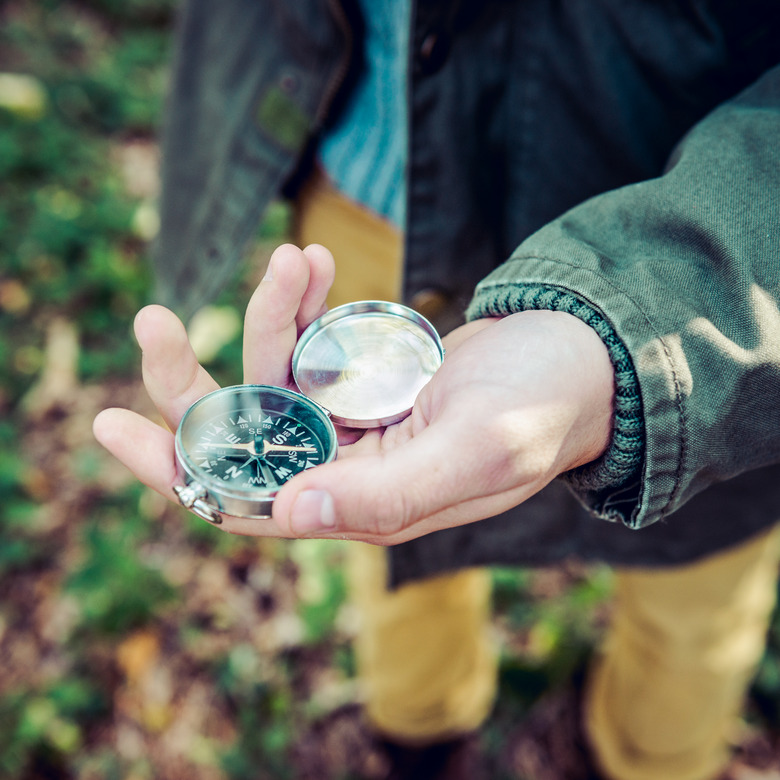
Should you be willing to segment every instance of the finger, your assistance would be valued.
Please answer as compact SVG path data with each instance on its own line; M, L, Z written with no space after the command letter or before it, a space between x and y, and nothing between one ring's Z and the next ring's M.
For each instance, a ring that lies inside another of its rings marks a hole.
M104 410L97 415L93 423L93 432L96 440L129 469L143 483L171 500L176 499L172 489L176 476L174 453L174 434L138 414L126 409L111 408Z
M136 317L134 325L136 337L142 350L142 370L146 389L169 428L175 430L181 418L191 404L204 395L218 388L217 384L199 364L190 344L184 326L174 313L162 306L150 305L141 310Z
M307 289L303 297L296 320L299 333L303 331L308 325L327 311L326 299L335 278L335 262L332 253L322 245L313 244L306 247L303 251L309 262L309 281Z
M303 251L289 243L277 248L271 256L266 274L251 297L245 314L244 335L244 381L250 383L288 386L290 379L290 361L298 335L297 317L309 285L310 275L310 263Z
M93 432L97 441L129 469L141 482L173 502L178 503L173 486L181 483L177 473L174 450L174 435L151 421L129 410L116 408L105 409L97 415L93 423ZM277 525L271 519L241 518L221 514L221 524L215 527L222 531L240 535L271 537L279 537L281 533Z
M513 490L505 491L489 496L481 496L441 510L393 533L363 532L359 530L336 531L331 534L320 534L326 538L346 538L387 546L399 544L425 535L440 530L474 522L495 516L521 504L543 488L546 483L533 484L529 483Z

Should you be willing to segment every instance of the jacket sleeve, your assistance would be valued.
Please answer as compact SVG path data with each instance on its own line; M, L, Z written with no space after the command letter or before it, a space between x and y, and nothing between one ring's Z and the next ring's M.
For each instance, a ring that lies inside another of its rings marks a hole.
M528 308L528 291L539 286L560 290L582 302L607 322L629 353L640 391L645 440L642 466L636 481L596 485L565 474L580 499L596 514L637 528L662 520L707 486L780 460L780 135L780 68L774 68L743 93L724 104L692 128L676 148L662 176L599 195L569 211L524 241L508 261L479 284L468 313L471 318L510 313Z

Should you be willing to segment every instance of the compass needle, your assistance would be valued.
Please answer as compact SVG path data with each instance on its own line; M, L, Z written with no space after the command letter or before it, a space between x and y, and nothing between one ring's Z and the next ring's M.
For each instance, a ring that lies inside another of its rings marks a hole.
M276 452L280 453L289 452L315 452L317 451L315 447L303 445L293 446L295 445L273 444L265 440L263 442L263 455Z
M203 448L220 449L227 449L238 450L248 452L253 455L257 455L255 444L252 440L251 442L241 443L201 442L198 446Z

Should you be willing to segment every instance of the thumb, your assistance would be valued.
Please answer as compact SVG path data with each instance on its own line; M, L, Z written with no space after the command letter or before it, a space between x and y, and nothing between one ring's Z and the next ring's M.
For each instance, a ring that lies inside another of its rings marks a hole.
M352 456L305 472L284 486L274 501L274 518L282 528L288 528L293 535L346 534L356 533L379 537L392 536L404 530L417 521L441 508L436 498L439 492L432 484L431 469L435 464L441 445L440 438L429 428L396 449ZM427 473L426 490L421 490L422 474Z
M443 425L432 425L405 443L389 451L351 457L304 472L285 485L274 500L273 517L286 536L337 536L384 544L394 544L441 528L484 518L523 500L527 495L513 491L504 491L485 471L486 463L484 454L464 447L455 427Z

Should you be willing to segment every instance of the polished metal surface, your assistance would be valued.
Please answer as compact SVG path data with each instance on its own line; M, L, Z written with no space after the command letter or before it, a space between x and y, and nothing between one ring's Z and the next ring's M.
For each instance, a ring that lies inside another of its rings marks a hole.
M185 486L179 485L175 485L173 489L181 504L209 523L216 525L222 524L222 518L218 511L218 507L209 504L208 499L208 491L201 485L195 482L191 482Z
M443 349L438 335L432 325L422 316L402 305L377 301L365 301L337 307L314 322L300 338L293 357L294 377L302 393L326 409L334 422L344 425L367 428L395 423L408 415L418 394L440 366L443 358Z

